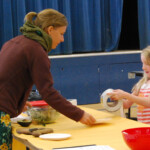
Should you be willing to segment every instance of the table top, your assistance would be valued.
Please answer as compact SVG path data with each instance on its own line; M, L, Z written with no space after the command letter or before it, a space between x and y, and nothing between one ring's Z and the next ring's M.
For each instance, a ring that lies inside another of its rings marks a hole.
M37 137L33 137L32 135L28 135L20 134L16 133L16 129L21 127L20 125L16 124L12 124L13 128L13 137L17 140L21 142L33 150L52 150L53 148L72 147L72 146L89 145L93 144L100 145L108 145L113 148L117 150L129 150L128 146L125 143L123 139L121 131L128 128L143 127L148 127L150 126L136 121L124 118L118 116L114 116L114 114L109 113L88 108L80 107L81 108L90 113L97 119L104 118L112 117L112 118L109 122L91 126L87 126L80 123L81 122L76 122L66 117L61 114L59 118L57 119L55 123L49 124L44 127L53 128L55 134L56 133L66 133L71 134L71 138L65 140L59 141L43 140ZM44 126L34 125L30 125L30 128L38 127L42 127Z

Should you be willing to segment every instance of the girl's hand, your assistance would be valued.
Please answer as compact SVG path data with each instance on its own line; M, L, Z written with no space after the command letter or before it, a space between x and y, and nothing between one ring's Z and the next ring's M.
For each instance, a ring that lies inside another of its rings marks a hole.
M32 105L30 104L31 103L27 101L23 109L23 112L26 111L28 107L32 107Z
M93 125L96 121L96 120L93 116L86 112L85 111L81 119L80 120L81 123L88 125Z
M113 90L113 92L106 94L109 95L112 100L119 100L127 98L126 97L127 92L123 91L124 90L116 89L118 90Z

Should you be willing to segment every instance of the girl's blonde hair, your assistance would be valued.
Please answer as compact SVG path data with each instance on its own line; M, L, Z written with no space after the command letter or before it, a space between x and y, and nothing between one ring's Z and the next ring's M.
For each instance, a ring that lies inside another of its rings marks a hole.
M138 93L139 93L139 91L142 85L147 82L148 78L144 72L143 78L142 76L141 80L139 80L139 82L132 88L132 92L135 91ZM142 50L141 55L145 57L146 62L150 67L150 46L146 47L146 48Z
M38 13L34 12L30 12L26 15L24 20L25 20L26 23L27 21L39 27L44 30L46 30L46 28L50 26L57 27L66 26L68 25L67 18L61 13L53 9L47 9L43 10Z

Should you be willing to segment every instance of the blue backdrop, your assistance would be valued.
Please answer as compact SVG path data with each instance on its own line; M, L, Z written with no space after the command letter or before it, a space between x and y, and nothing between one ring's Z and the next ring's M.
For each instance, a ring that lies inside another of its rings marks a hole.
M150 45L150 0L138 0L138 16L139 32L140 44L140 48L142 49L149 45Z
M22 26L24 22L24 18L25 14L31 11L35 11L38 12L46 8L52 8L57 10L65 14L68 20L69 24L67 31L65 35L65 42L57 47L57 50L51 52L51 54L68 54L86 52L92 52L111 51L116 49L118 44L119 39L121 30L122 12L123 4L123 0L0 0L0 48L3 43L12 38L20 34L19 30L20 26Z

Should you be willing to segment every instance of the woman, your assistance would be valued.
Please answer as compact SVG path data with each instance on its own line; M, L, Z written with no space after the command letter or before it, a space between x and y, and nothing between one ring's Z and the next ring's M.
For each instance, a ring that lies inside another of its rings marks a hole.
M51 106L58 111L71 119L75 120L87 125L91 125L95 122L95 118L91 115L87 113L75 106L74 106L56 91L53 87L53 81L52 76L50 70L50 61L48 58L48 52L57 47L57 45L64 41L64 34L66 31L68 23L66 17L62 14L55 10L51 9L46 9L38 13L33 12L29 12L25 17L25 24L20 29L23 35L18 36L5 43L2 48L0 54L0 114L1 118L0 129L0 149L5 148L11 149L12 138L11 137L11 128L10 117L14 117L20 114L24 108L28 97L34 83L43 99Z

